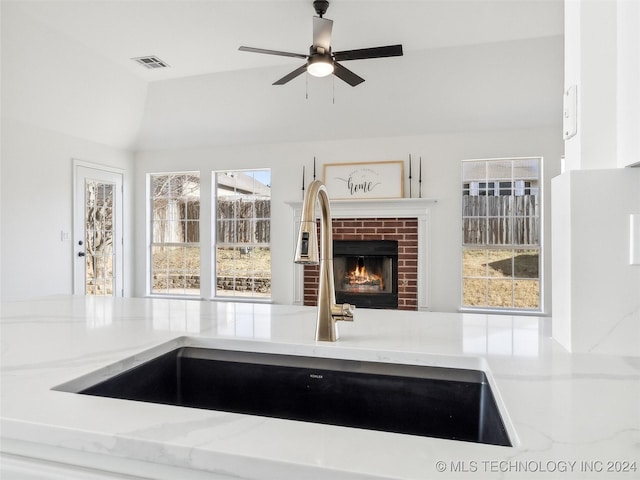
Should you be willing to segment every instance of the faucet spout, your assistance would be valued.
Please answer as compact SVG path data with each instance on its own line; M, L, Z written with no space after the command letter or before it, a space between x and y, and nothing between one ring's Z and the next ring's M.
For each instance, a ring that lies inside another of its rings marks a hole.
M353 321L355 307L348 304L336 305L333 266L333 251L332 222L329 199L325 185L318 180L314 180L309 186L306 192L302 208L302 214L294 263L320 265L318 295L318 305L316 329L316 341L334 341L338 340L337 321ZM315 213L316 201L320 206L320 254L318 252Z

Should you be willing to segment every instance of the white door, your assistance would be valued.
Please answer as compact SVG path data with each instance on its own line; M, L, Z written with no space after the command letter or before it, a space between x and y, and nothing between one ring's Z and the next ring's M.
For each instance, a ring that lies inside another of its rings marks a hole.
M74 197L74 294L109 296L123 296L123 252L122 219L123 206L122 199L122 171L74 161L75 190Z

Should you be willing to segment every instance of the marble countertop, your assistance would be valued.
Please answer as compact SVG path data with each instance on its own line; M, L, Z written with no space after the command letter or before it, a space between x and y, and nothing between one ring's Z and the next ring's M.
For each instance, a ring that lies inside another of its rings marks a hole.
M267 479L307 479L548 478L640 478L640 357L568 353L550 338L549 318L447 313L358 310L355 323L340 323L340 340L334 344L314 341L315 307L157 299L119 299L69 296L3 304L1 326L1 452L150 478ZM52 390L56 386L168 342L204 343L230 349L482 369L487 373L515 446L511 448L163 405L87 396Z

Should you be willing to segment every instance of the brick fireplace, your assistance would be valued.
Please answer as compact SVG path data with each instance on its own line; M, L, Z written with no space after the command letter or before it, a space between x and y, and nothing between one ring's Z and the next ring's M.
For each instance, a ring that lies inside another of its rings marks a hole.
M418 302L417 291L418 267L418 218L342 218L333 220L333 241L348 240L390 240L397 241L398 247L397 280L398 310L417 310ZM304 305L316 305L318 291L319 266L304 266Z
M331 210L334 240L385 240L397 242L398 248L397 273L398 309L409 310L429 310L430 261L429 222L431 208L438 202L434 199L422 198L400 198L398 199L345 200L331 200ZM293 299L295 304L315 305L317 298L318 266L310 266L294 265ZM293 218L291 235L295 245L297 237L301 213L302 202L290 202Z

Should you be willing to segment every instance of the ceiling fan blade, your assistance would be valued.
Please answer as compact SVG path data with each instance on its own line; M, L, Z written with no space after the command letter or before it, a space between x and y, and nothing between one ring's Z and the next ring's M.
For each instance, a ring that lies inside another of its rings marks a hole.
M350 70L341 65L334 61L334 75L341 79L353 87L354 87L365 81L364 79L360 77Z
M328 54L330 47L331 37L333 21L332 20L313 16L313 46L323 48Z
M238 48L241 51L256 53L275 55L282 56L292 57L306 59L307 55L300 54L296 53L287 52L272 50L250 47L242 46Z
M273 83L273 85L283 85L306 71L307 67L307 64L305 64Z
M378 47L360 49L337 52L334 53L334 57L336 61L343 61L376 58L398 56L403 56L402 44L394 45Z

